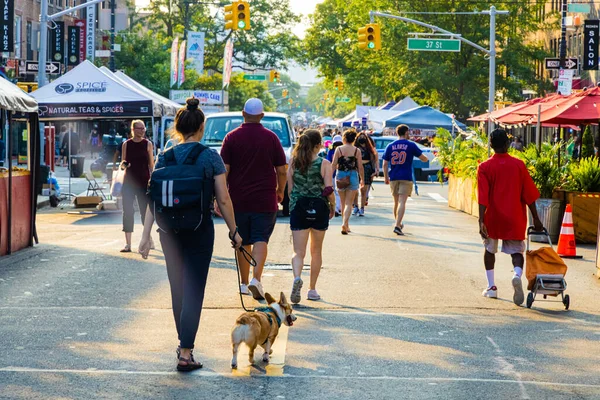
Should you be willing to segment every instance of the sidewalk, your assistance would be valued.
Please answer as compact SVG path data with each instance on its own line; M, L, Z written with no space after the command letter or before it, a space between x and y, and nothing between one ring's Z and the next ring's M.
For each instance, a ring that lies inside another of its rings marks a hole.
M70 193L79 196L87 194L88 182L85 178L70 178L70 189L69 186L69 168L60 166L57 165L54 172L60 188L61 193L65 194ZM50 205L49 196L37 195L37 210L41 209ZM90 171L90 167L94 160L90 158L90 153L85 153L84 171ZM109 185L106 181L106 174L103 174L103 177L96 179L99 185L103 188L109 189Z

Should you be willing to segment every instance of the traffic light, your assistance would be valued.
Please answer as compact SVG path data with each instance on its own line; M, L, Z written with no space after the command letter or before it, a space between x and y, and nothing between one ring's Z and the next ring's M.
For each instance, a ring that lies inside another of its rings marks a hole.
M30 93L38 89L38 83L36 82L17 82L16 84L19 88L28 93Z
M233 11L235 10L233 9L237 9L238 2L236 1L229 5L225 5L224 9L225 11L225 29L237 30L238 23L237 18L237 13Z
M235 11L237 24L237 29L244 30L250 30L250 10L249 3L245 1L239 1L235 3L236 7Z
M323 97L325 101L326 100L329 98L329 94L328 93L324 93Z
M288 90L286 89L285 88L282 92L282 97L288 97Z
M367 24L367 25L358 29L358 40L360 49L377 50L381 50L381 35L380 28L379 24Z
M334 88L335 90L339 90L339 80L337 79L335 79L333 83L334 84Z
M278 82L280 79L280 74L279 72L275 70L271 70L269 74L269 81L272 82Z
M338 86L340 91L344 90L344 81L341 79L339 79L338 82Z
M289 98L291 99L288 99L288 104L291 106L293 103L293 99Z

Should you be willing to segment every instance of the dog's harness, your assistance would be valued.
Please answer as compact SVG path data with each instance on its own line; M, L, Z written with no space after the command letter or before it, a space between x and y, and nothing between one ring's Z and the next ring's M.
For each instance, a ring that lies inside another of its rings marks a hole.
M256 312L260 312L265 313L267 317L270 324L272 327L273 321L272 316L270 312L270 311L274 312L278 326L279 327L281 327L282 322L280 318L277 314L272 308L268 307L261 307L253 309Z

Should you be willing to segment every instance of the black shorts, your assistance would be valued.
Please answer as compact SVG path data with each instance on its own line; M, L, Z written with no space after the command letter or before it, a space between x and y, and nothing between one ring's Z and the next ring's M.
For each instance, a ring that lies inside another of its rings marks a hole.
M260 242L268 243L276 222L277 213L263 213L241 212L236 212L235 217L238 228L238 231L243 241L243 245L251 245Z
M328 229L329 225L329 207L326 201L320 198L308 198L299 198L296 203L290 214L290 227L292 231L311 229L324 231Z
M364 186L371 185L373 181L372 173L373 175L375 171L373 167L372 163L365 163L367 164L363 164L364 174Z

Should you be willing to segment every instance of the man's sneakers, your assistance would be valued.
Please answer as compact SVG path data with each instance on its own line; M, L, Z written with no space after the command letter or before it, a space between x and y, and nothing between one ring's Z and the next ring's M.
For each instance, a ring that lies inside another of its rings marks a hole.
M404 234L401 227L395 226L397 227L395 227L393 232L397 235L399 236L403 236Z
M364 217L364 207L362 207L359 209L358 216L360 217Z
M244 284L241 284L240 287L240 293L243 295L249 295L250 293L248 289L248 285Z
M482 292L482 296L484 297L497 299L497 288L496 286L492 286L492 287L486 289Z
M301 301L301 289L303 285L303 280L299 277L294 279L292 290L291 294L290 299L292 303L297 304Z
M524 300L524 294L521 277L516 275L514 275L512 279L512 283L514 290L513 300L515 304L519 306L523 304Z
M357 216L359 214L359 210L358 206L354 206L352 214L353 216Z
M248 286L249 291L251 292L254 299L259 300L263 300L265 295L264 290L260 281L259 281L255 278L253 278Z

